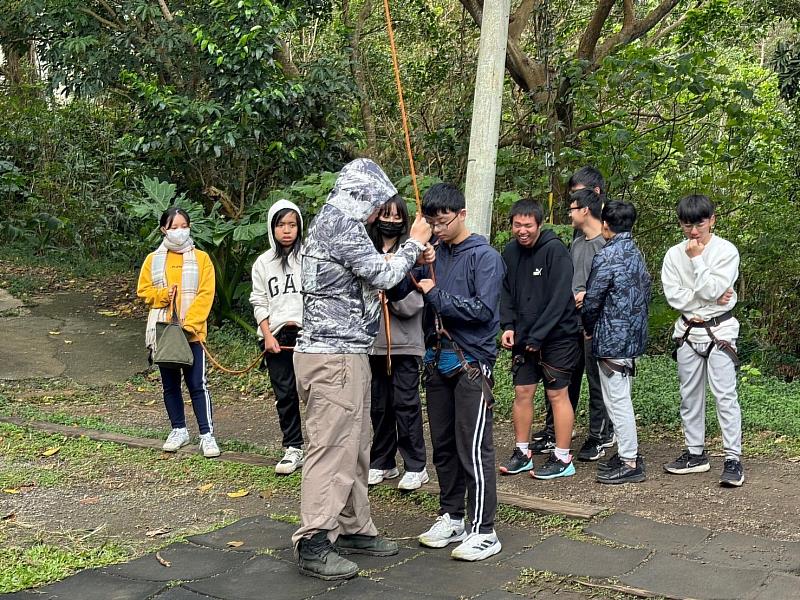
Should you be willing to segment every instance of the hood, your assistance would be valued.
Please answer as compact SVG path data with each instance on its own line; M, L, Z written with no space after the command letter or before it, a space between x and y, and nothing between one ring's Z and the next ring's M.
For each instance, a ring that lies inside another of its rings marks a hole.
M302 236L303 226L303 220L302 215L297 205L286 199L280 199L271 206L268 212L267 218L268 232L268 237L270 246L273 250L276 248L276 244L272 227L272 221L275 214L281 210L288 208L294 211L298 214L299 224L299 230L298 235Z
M448 248L454 255L464 251L472 249L481 246L489 246L488 240L483 236L476 233L471 233L464 241L454 246L450 246L441 242L437 242Z
M334 206L349 216L365 224L371 214L398 192L384 172L376 163L369 159L361 158L350 162L343 167L326 202Z
M541 229L539 237L534 245L532 249L534 252L540 249L547 244L556 241L561 241L552 229Z

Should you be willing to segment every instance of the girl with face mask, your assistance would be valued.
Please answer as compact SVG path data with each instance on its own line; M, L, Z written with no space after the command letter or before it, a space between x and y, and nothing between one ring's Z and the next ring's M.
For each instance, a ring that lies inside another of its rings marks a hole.
M372 375L371 402L371 416L373 431L368 484L374 485L386 479L399 477L395 455L399 449L406 472L397 487L403 490L414 490L430 480L426 470L426 451L424 442L419 387L420 360L424 353L422 326L423 297L416 289L401 298L398 288L385 291L385 301L388 307L391 336L391 349L388 345L384 320L385 311L381 312L378 334L370 356ZM403 199L397 194L381 208L377 219L369 227L369 234L378 251L388 255L400 247L408 236L408 210ZM391 370L389 374L386 354L391 352Z
M251 275L252 289L250 300L259 329L259 349L266 352L262 366L268 370L283 438L284 455L274 469L277 474L290 474L302 466L304 461L304 441L301 426L300 404L296 386L292 352L289 348L294 346L302 324L303 304L301 292L300 259L299 253L302 237L302 218L299 208L290 201L282 199L271 206L267 218L270 228L268 232L271 248L258 257L253 266Z
M137 293L150 309L146 331L146 344L151 357L156 349L156 322L169 322L173 308L177 313L183 329L188 333L194 360L192 367L174 368L159 367L162 381L164 401L172 429L163 446L165 452L175 452L191 440L186 425L181 386L182 376L189 391L200 434L200 450L206 458L219 457L220 451L213 435L212 405L205 374L205 357L201 342L205 341L207 333L207 321L213 302L215 290L215 277L213 264L206 253L195 248L191 235L189 215L181 208L171 207L160 216L160 230L164 237L159 247L147 256L140 272Z

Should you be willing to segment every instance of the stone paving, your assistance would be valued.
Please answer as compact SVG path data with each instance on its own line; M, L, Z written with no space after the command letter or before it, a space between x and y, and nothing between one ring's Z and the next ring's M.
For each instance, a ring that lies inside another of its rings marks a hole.
M468 598L494 600L546 597L514 585L523 569L550 572L642 596L702 600L794 600L800 598L800 543L780 542L728 532L718 534L691 526L674 526L619 513L586 526L584 534L572 539L556 535L544 539L521 528L501 527L498 532L505 547L499 555L478 563L453 562L447 549L435 550L419 547L413 539L401 539L401 552L392 558L353 556L362 570L358 578L341 582L326 582L298 574L289 541L296 526L262 516L243 519L225 528L193 537L127 563L82 572L52 585L1 596L5 599L79 600L234 600L389 599L428 600ZM546 598L608 597L595 587L585 596L569 591Z

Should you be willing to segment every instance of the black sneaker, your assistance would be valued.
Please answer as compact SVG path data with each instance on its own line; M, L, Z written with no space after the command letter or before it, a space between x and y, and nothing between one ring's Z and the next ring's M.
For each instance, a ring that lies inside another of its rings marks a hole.
M724 462L724 468L720 480L720 484L725 487L740 487L744 482L743 468L740 461L733 459L726 459Z
M565 463L558 459L554 453L552 453L545 464L531 472L531 476L537 479L542 479L547 480L562 477L566 477L575 475L575 470L573 461Z
M532 454L549 454L554 451L555 447L555 439L550 437L546 437L534 442L528 447Z
M577 455L578 460L583 461L594 461L598 460L605 455L605 451L601 443L601 441L593 438L588 438L579 451Z
M682 474L706 472L710 470L710 466L707 453L704 451L698 455L690 453L687 448L673 463L668 463L663 465L664 470L669 473L676 474Z
M616 443L616 438L614 433L611 433L611 435L607 437L602 439L600 443L601 447L605 449L610 448Z
M619 466L601 471L599 469L596 479L597 482L603 484L613 484L636 483L645 481L644 463L643 458L637 456L636 466L632 468L620 459Z
M354 577L358 574L359 568L357 564L342 557L338 554L335 547L327 538L327 530L318 532L311 537L301 539L298 545L298 564L300 573L306 575L325 580L333 580L348 579Z
M598 473L609 471L620 468L623 464L617 452L607 461L599 461L597 469Z
M375 556L390 556L398 554L399 550L399 546L396 541L377 536L370 536L359 534L351 534L349 535L340 535L335 544L336 550L344 554L363 554Z
M536 432L532 434L531 439L533 441L539 441L543 439L553 437L553 433L548 431L546 428Z
M524 471L529 471L534 468L530 449L527 453L523 453L519 447L515 447L514 451L507 463L499 467L499 471L504 474L509 475L520 473Z

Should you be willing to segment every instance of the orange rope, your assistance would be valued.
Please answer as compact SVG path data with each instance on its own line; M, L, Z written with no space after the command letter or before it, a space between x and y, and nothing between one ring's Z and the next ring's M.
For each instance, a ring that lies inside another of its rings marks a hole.
M200 342L205 353L212 365L219 370L228 374L235 375L241 375L246 373L255 368L261 361L263 357L267 352L265 350L251 363L245 368L240 370L229 369L221 365L210 352L204 343ZM295 347L289 346L280 346L281 351L293 351Z
M389 4L389 0L384 0L384 7L390 45L394 74L398 95L404 133L406 149L409 161L411 179L415 195L416 207L419 215L421 212L421 200L417 181L408 123L403 94L398 60L393 27Z

